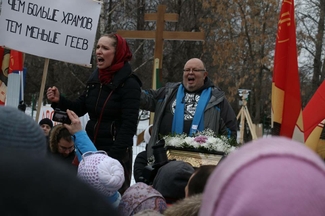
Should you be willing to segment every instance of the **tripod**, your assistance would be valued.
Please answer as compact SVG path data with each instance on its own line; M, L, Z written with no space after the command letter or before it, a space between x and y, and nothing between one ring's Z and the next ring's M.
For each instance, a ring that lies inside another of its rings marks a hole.
M240 134L239 143L242 144L243 144L244 140L244 136L245 120L246 118L249 128L249 130L251 134L253 140L257 139L257 135L249 113L247 107L247 102L246 98L248 97L248 93L246 90L242 92L242 106L237 116L237 120L238 120L240 116Z

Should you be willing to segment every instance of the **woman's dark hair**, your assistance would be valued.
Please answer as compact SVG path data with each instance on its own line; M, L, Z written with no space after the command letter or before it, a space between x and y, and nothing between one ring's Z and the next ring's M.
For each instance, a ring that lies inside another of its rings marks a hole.
M188 183L188 196L191 196L197 194L203 193L206 183L209 177L214 170L216 166L214 165L203 165L197 169L192 175Z

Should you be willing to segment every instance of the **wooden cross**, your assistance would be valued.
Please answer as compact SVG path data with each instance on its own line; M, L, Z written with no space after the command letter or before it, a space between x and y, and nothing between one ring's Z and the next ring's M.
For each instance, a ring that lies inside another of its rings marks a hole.
M178 22L179 15L175 13L165 13L166 9L166 5L159 5L157 13L144 14L144 21L156 21L156 31L150 31L140 30L134 31L122 30L118 30L117 33L123 37L129 39L155 39L154 64L152 84L152 89L156 89L156 78L157 80L156 70L162 68L163 50L163 40L176 40L199 41L204 41L205 37L204 32L187 32L175 31L177 32L169 31L164 31L164 27L165 21L174 22Z
M175 32L171 31L164 31L165 22L177 22L179 18L179 15L175 13L166 13L166 5L159 5L157 13L144 14L144 21L156 21L156 31L134 30L135 31L122 30L118 30L117 33L123 37L129 39L151 39L155 40L154 61L152 84L152 90L157 88L156 82L157 84L157 75L156 71L162 68L163 50L163 44L164 40L176 40L199 41L204 41L205 37L204 32L183 32L179 31ZM138 135L137 144L138 146L143 140L144 131ZM149 122L153 125L153 113L151 113Z

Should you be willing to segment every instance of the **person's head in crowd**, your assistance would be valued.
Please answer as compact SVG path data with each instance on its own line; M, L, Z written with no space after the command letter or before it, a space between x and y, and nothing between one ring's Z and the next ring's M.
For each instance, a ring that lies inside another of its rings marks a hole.
M47 118L43 118L39 123L40 126L43 131L45 136L49 136L50 131L53 127L53 123L51 119Z
M5 106L0 106L0 150L11 149L18 151L25 151L36 155L41 157L46 155L46 140L44 135L38 124L29 116L24 113L13 107Z
M119 203L121 199L121 196L118 191L124 183L124 171L122 166L119 161L110 157L103 151L98 151L96 152L87 152L82 155L82 159L78 167L78 177L90 185L98 191L103 194L112 205L117 208Z
M76 215L81 216L98 215L96 216L118 215L117 211L112 207L104 197L88 185L80 180L72 173L59 163L46 157L36 157L28 151L24 152L17 152L13 149L8 149L0 152L0 184L3 186L0 195L0 215L52 216L67 216ZM36 122L36 126L39 128Z
M68 157L69 155L74 153L74 142L72 138L72 136L69 132L68 129L63 126L63 124L59 124L52 128L49 139L51 152L55 154L59 154L64 157Z
M27 111L26 110L26 105L24 101L23 100L19 102L18 109L19 110L23 112Z
M225 216L230 215L235 216L274 215L278 216L293 215L297 216L314 215L325 215L325 190L325 165L318 155L302 144L284 137L274 137L262 138L244 145L237 150L229 154L224 160L214 171L209 178L203 194L202 204L199 215L202 216Z
M199 59L197 58L193 58L189 60L188 60L184 66L183 80L183 84L185 89L190 92L194 92L204 86L204 82L207 76L208 76L208 72L207 72L203 62Z
M165 200L161 193L158 192L158 191L144 183L140 182L139 182L135 184L134 184L127 189L123 195L119 206L119 209L121 216L132 216L139 212L146 210L154 210L158 212L163 213L167 207L166 201Z
M190 164L183 161L170 161L159 169L154 179L153 183L153 187L163 195L167 203L171 204L185 197L185 188L187 184L189 179L194 172L194 168Z
M202 194L196 194L194 195L178 201L172 205L168 207L164 213L164 216L197 216L199 212L201 206L202 198Z
M215 168L217 166L213 165L203 165L196 169L190 178L187 185L186 184L185 193L185 197L194 196L192 195L204 193L203 192L204 190L204 188L209 177Z

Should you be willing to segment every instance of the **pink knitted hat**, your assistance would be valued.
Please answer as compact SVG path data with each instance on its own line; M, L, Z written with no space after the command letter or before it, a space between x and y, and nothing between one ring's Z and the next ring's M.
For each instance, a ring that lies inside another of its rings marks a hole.
M266 216L270 215L283 216L287 215L304 216L325 215L325 164L315 153L302 144L283 137L271 137L253 141L234 151L218 165L210 177L205 188L203 196L202 204L199 215L202 216L253 216L261 215Z
M124 171L122 166L120 162L106 155L99 152L92 152L90 153L85 153L79 165L78 170L78 177L86 182L106 196L110 196L119 190L124 182Z

